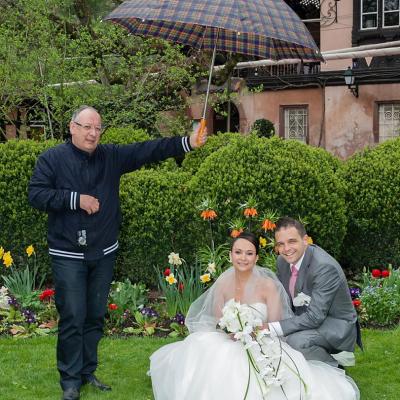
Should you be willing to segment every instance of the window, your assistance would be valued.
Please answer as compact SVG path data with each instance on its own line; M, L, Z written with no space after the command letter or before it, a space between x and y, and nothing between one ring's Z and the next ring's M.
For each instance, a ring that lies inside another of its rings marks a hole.
M281 135L286 139L292 139L301 141L307 143L308 141L308 106L281 106Z
M362 29L370 29L377 28L378 26L378 0L362 0L361 7L361 25Z
M383 27L388 27L399 26L400 24L399 17L400 19L400 1L398 0L385 0L383 6Z
M400 0L361 0L361 30L376 29L379 27L387 28L391 28L400 26Z
M378 122L379 138L379 142L380 142L400 136L400 103L388 103L384 104L378 104Z

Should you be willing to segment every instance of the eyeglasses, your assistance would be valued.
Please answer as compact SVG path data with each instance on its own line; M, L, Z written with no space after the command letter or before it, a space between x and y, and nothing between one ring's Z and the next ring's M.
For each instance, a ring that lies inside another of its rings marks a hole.
M104 132L105 128L104 126L94 126L87 124L82 124L76 121L73 121L74 123L80 127L87 133L91 132L94 129L96 133L96 134L100 135Z

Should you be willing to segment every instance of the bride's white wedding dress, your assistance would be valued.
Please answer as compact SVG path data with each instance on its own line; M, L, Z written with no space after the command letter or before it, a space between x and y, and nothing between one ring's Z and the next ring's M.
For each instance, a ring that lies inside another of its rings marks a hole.
M164 346L151 355L150 370L155 400L244 400L249 374L249 362L242 343L231 339L225 332L196 332L189 335L185 340ZM297 376L286 367L283 388L273 386L265 398L269 400L354 400L359 399L359 392L354 382L346 376L343 370L332 367L322 362L305 360L302 354L283 342L283 360L292 365L290 358L294 361L307 388L307 392ZM251 373L250 383L247 400L263 400L255 375ZM267 305L260 303L252 305L266 318L267 312Z

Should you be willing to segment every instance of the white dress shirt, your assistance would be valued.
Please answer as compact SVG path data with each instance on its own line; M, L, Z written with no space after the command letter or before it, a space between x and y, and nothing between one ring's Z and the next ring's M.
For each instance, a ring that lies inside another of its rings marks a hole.
M268 323L269 329L271 332L271 336L275 337L278 336L283 336L283 332L280 323L277 321L273 322L270 322ZM294 264L293 263L291 267L292 269L294 265L298 271L300 270L301 266L305 253L303 253L302 257Z

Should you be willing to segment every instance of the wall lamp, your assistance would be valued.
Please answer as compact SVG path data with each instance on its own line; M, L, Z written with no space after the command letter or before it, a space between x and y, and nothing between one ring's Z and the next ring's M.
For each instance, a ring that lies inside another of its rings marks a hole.
M348 87L348 88L355 97L358 98L359 94L358 89L358 85L359 84L355 83L355 76L351 67L348 67L346 71L345 71L343 75L344 75L345 83Z

